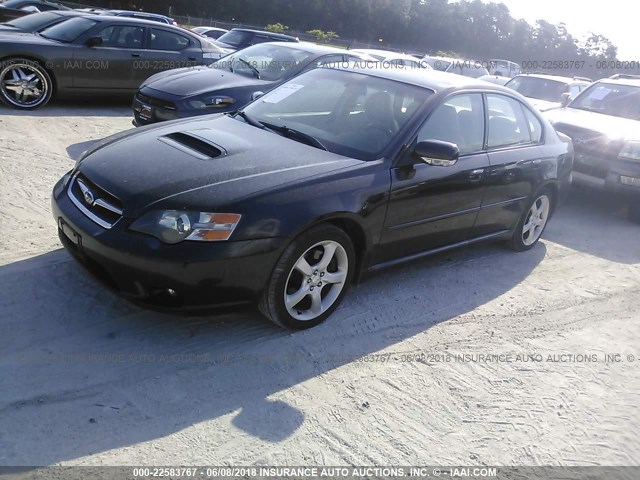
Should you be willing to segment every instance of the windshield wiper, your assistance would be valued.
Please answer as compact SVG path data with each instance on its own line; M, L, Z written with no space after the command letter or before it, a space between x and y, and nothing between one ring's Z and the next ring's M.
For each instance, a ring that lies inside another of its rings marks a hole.
M260 73L258 69L252 65L247 61L241 58L236 59L240 62L241 62L250 68L252 72L257 79L260 79Z
M284 126L275 125L264 122L260 122L263 126L269 129L277 132L288 138L302 142L325 151L328 151L327 147L315 137L301 131Z
M266 128L265 125L260 122L256 120L245 112L241 110L236 113L237 116L239 116L244 119L246 123L250 125L263 130Z

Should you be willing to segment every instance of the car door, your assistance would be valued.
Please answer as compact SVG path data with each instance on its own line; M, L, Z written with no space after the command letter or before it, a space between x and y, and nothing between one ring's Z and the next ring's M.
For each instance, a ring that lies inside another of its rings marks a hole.
M429 165L416 158L409 158L414 153L408 153L391 172L391 186L390 199L380 248L376 255L379 263L465 241L469 237L482 202L485 169L489 167L489 160L484 148L485 118L483 96L478 93L463 93L449 97L435 109L420 129L414 141L439 140L457 144L460 151L460 158L455 165L446 167Z
M117 91L134 91L138 86L135 79L136 75L136 63L141 57L145 38L146 28L138 24L101 24L98 28L88 33L74 53L73 70L73 84L75 88L102 89ZM91 46L86 42L95 37L100 38L102 43Z
M486 172L486 184L483 203L475 227L475 235L484 235L511 229L515 226L529 198L540 181L544 169L547 165L543 158L543 151L539 146L542 140L543 127L535 114L520 101L512 97L500 94L486 94L488 118L487 148L490 164Z
M137 87L145 80L155 74L165 70L180 68L204 64L202 47L200 42L177 31L159 26L150 27L146 47L138 64L139 68L135 69L134 78Z

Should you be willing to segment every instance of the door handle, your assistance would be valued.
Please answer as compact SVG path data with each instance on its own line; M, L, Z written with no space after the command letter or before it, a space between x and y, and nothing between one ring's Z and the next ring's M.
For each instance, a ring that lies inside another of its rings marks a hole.
M472 181L480 181L483 175L485 170L483 169L477 169L472 171L471 171L469 175L469 179Z
M140 54L138 53L132 53L131 56L135 58L139 58L140 56Z

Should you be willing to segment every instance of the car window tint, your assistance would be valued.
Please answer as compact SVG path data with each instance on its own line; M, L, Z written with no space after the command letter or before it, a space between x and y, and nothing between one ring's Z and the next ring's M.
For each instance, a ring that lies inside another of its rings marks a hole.
M487 97L487 104L489 112L488 135L488 148L495 148L512 146L531 143L531 139L527 122L520 102L502 95L489 94Z
M97 34L103 40L102 47L127 48L137 49L142 48L144 36L144 27L128 26L121 25L123 26L111 26L104 29Z
M540 143L542 139L542 135L543 129L542 125L536 116L529 109L522 105L523 110L529 127L531 141L534 143Z
M151 37L150 48L155 50L178 51L182 50L188 47L191 41L186 37L177 33L165 30L153 28L151 30Z
M342 54L338 54L336 55L328 55L320 58L314 63L316 67L338 63L343 61L343 56Z
M295 129L317 138L332 152L365 160L377 159L383 151L395 138L412 117L401 112L404 104L414 103L422 106L433 91L400 82L334 69L317 68L301 75L265 95L245 108L246 112L259 121ZM414 118L417 109L411 108Z
M483 150L485 123L484 107L481 94L462 94L449 98L433 112L418 133L418 141L437 140L453 143L457 145L462 156Z

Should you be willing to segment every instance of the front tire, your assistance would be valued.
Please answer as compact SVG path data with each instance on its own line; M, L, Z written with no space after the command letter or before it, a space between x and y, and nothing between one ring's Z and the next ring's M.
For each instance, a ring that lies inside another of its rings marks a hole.
M539 241L547 225L552 209L552 201L553 197L549 191L545 189L536 194L533 201L529 205L521 217L515 229L512 237L509 243L510 248L516 251L521 252L532 249Z
M48 103L52 96L53 92L53 83L51 77L44 67L36 61L19 58L2 61L0 71L0 97L4 103L13 108L25 110L29 110L42 107Z
M260 312L274 323L284 328L299 330L311 328L323 322L338 307L353 277L355 265L355 251L349 236L342 230L332 225L324 224L313 228L302 234L289 245L278 261L260 301L259 306Z

